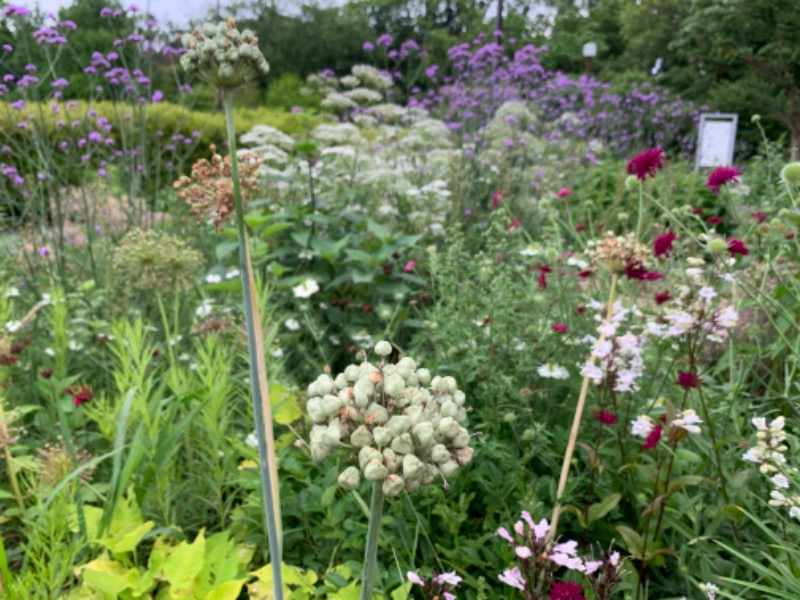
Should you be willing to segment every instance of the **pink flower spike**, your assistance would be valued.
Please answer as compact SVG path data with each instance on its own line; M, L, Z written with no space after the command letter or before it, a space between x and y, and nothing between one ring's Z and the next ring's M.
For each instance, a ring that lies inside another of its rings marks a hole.
M576 541L569 541L564 543L556 545L552 548L553 553L562 553L570 555L576 554L578 545Z
M410 570L407 574L407 577L410 582L417 585L424 587L426 583L415 573Z
M409 272L413 270L418 264L418 262L414 260L410 260L403 268L404 273L405 272Z
M535 541L539 541L545 538L548 534L550 529L550 525L547 519L543 519L533 528L534 532Z
M525 511L522 511L521 515L525 522L528 524L529 528L533 529L535 526L535 524L529 512Z
M500 581L510 586L523 591L525 590L526 581L523 577L517 566L512 569L508 569L501 574L498 578Z
M510 535L507 529L503 528L498 528L495 534L504 539L510 543L514 545L515 541Z
M449 592L444 592L443 597L444 595L444 600L457 600L457 597L453 594Z
M585 574L590 575L594 573L603 565L603 561L586 561L585 566Z
M532 557L532 552L529 547L520 546L515 548L515 552L517 556L521 559L528 559Z

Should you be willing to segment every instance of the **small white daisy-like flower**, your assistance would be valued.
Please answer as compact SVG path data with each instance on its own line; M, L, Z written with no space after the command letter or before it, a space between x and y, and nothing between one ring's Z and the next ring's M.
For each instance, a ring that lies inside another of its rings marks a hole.
M209 284L214 284L219 283L222 281L222 277L220 275L214 274L210 274L206 276L206 282Z
M277 348L273 350L272 349L271 355L274 357L279 358L283 356L283 351L281 348Z
M569 379L569 371L565 368L563 366L548 364L540 366L538 369L538 373L541 377L562 380Z
M291 331L298 331L300 328L300 324L297 320L293 319L289 319L284 322L285 327Z
M672 426L682 429L692 434L698 434L702 432L698 424L703 422L697 415L694 410L689 409L677 414L675 419L671 423Z
M225 275L225 279L229 280L237 277L241 274L239 270L234 268L226 273Z
M698 292L698 296L702 298L707 302L708 302L718 295L717 294L714 289L708 286L703 286Z
M253 433L248 434L244 441L247 446L254 448L258 448L258 439L255 432L251 432Z
M631 422L631 434L638 437L647 438L653 429L654 425L653 421L648 415L639 415L637 419Z
M194 314L198 317L203 317L207 316L212 313L213 307L211 301L206 300L200 305L196 309Z
M307 298L311 296L315 293L319 291L319 285L313 278L309 278L299 285L292 288L292 291L295 297L300 298Z

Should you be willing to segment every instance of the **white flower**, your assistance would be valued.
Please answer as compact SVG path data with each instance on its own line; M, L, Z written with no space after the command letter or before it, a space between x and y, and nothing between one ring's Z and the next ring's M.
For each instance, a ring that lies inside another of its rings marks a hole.
M311 296L315 293L319 291L319 285L313 278L309 278L299 285L292 288L292 291L295 297L300 298L307 298Z
M212 313L213 307L213 301L207 300L200 305L196 308L195 313L197 317L203 317L207 316Z
M244 441L247 446L254 448L258 448L258 439L256 433L252 432L253 433L248 434Z
M717 314L716 322L721 327L729 329L735 326L738 322L739 318L738 313L734 310L732 306L728 306Z
M592 355L596 357L601 359L606 357L610 354L613 349L613 345L610 341L606 340L598 340L594 345L592 351Z
M574 266L580 269L586 269L588 266L588 262L578 259L574 257L571 257L566 260L567 265Z
M517 339L519 338L515 338L511 340L514 345L514 349L519 352L523 351L526 349L527 345L524 341Z
M206 282L210 284L214 284L219 283L222 281L222 277L220 275L214 274L208 274L206 277Z
M424 582L416 573L410 571L408 572L407 573L407 577L410 582L417 585L422 586L424 587L425 583Z
M44 352L49 356L53 357L56 355L55 351L51 348L48 347L44 349Z
M5 323L5 328L7 332L12 333L16 332L21 326L23 324L19 321L9 321Z
M234 268L226 273L224 278L229 280L239 276L240 275L240 271L239 270Z
M297 320L293 319L287 319L284 324L286 328L290 330L291 331L298 331L300 328L300 324Z
M775 486L782 489L788 489L789 485L789 481L783 474L779 473L774 476L770 479Z
M301 260L310 260L313 258L313 254L308 251L304 250L299 252L297 256Z
M689 409L677 414L675 419L671 423L672 426L682 429L692 434L697 434L701 433L701 429L697 424L704 422L699 418L694 410Z
M703 584L699 584L699 588L706 593L708 600L715 600L716 596L716 592L720 590L715 584L711 583L707 583Z
M181 353L183 354L179 355L178 360L184 362L189 361L191 357L190 356L188 353Z
M83 349L84 348L83 344L74 340L70 340L68 343L68 348L73 351L79 351Z
M584 565L584 571L588 576L594 573L603 565L602 561L586 561Z
M457 576L456 571L453 571L449 573L443 573L439 575L435 578L435 582L440 585L445 583L449 584L453 586L457 586L462 580L461 576Z
M19 297L20 295L19 289L15 287L10 287L6 292L6 297L8 298L15 297Z
M702 298L707 302L717 296L717 294L714 289L708 286L703 286L698 292L698 296Z
M654 427L654 423L650 417L646 415L639 415L636 420L631 422L631 434L639 437L646 438L650 434Z
M272 356L278 358L282 357L284 353L283 354L283 350L280 348L275 348L271 353Z
M567 369L561 366L548 363L548 364L540 366L538 369L538 374L542 377L563 380L569 378L569 373Z
M580 373L582 376L593 380L595 384L599 384L602 380L604 376L604 373L602 369L596 365L588 361L584 366Z

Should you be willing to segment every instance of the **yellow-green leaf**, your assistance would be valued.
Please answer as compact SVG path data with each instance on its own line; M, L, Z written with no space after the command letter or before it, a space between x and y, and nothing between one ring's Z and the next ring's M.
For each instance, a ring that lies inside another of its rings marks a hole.
M108 598L118 598L121 592L131 587L127 577L127 571L123 565L115 561L97 559L79 568L82 574L84 584L102 593Z
M292 394L283 386L277 383L272 383L269 388L269 392L272 408L274 422L283 425L288 425L300 419L303 414L298 405L298 400L296 396Z
M202 529L193 543L181 542L174 551L165 560L163 566L163 573L164 577L176 591L190 586L202 569L205 556L205 539Z
M628 527L620 525L616 527L617 532L619 533L625 543L627 549L635 559L643 559L643 548L644 544L642 538L639 534Z
M243 579L231 580L215 587L205 596L204 600L236 600L239 596L242 587L247 580L246 578Z

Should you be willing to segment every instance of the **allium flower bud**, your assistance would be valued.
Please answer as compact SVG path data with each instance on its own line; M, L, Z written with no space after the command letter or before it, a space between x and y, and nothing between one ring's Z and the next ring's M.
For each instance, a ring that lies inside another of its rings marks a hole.
M378 424L378 425L386 423L388 419L388 412L386 408L378 404L372 403L367 409L365 415L365 421L371 424Z
M344 374L345 378L350 382L356 382L359 378L359 370L358 366L354 365L350 365L345 369Z
M387 428L381 426L374 428L373 433L374 440L376 445L381 448L389 445L392 441L395 436L391 430Z
M437 429L439 433L449 439L451 439L457 435L459 428L458 424L453 418L447 417L443 417L440 421Z
M389 396L393 398L399 397L405 388L405 381L399 374L393 374L388 376L384 382L384 392Z
M463 447L457 449L454 454L456 460L461 466L465 466L471 462L473 454L473 449L469 447Z
M321 375L316 382L316 388L318 394L323 395L330 394L333 390L333 383L328 375Z
M413 441L410 434L401 434L403 435L394 438L391 443L391 448L396 452L400 454L411 454L414 450L414 446Z
M419 443L420 447L426 447L430 445L434 437L434 432L433 425L429 422L425 421L416 424L413 428L412 431Z
M446 478L450 478L454 476L457 472L459 468L459 464L452 460L450 460L438 466L442 474Z
M800 162L792 162L784 166L781 172L781 179L788 185L792 185L796 186L800 185Z
M451 459L451 454L443 444L436 444L431 450L431 458L435 463L440 464L446 462Z
M380 461L382 460L382 456L381 452L371 447L363 447L359 453L359 463L360 467L363 471L369 463L375 460Z
M361 475L358 469L354 466L350 466L341 473L338 479L339 486L348 491L356 490L360 486L361 480Z
M396 435L400 435L408 432L411 427L411 421L408 416L396 415L389 419L386 426Z
M380 341L375 344L374 352L377 354L384 357L389 356L392 352L392 348L391 344L387 341Z
M232 89L240 86L258 75L266 75L269 71L269 66L257 46L258 39L249 30L241 33L237 30L233 18L216 26L207 22L200 31L183 35L181 40L187 51L181 58L181 64L188 73L195 75L220 89Z
M408 454L403 457L402 465L404 477L414 479L422 476L424 469L424 463L421 461L413 454Z
M712 253L720 253L728 251L728 245L727 241L721 238L717 237L713 237L707 241L707 246L708 250Z
M426 386L431 382L431 375L429 369L418 369L416 373L418 380L421 385Z
M351 434L351 444L356 447L363 447L370 446L374 443L373 435L366 427L362 425Z
M382 452L383 459L383 463L387 468L390 473L394 473L398 472L402 465L402 457L398 457L396 453L390 448L385 448Z
M369 462L364 470L364 475L366 479L372 481L382 480L388 475L388 470L380 460L374 460Z
M383 480L383 492L385 496L390 497L399 495L405 488L405 480L398 475L390 474Z

